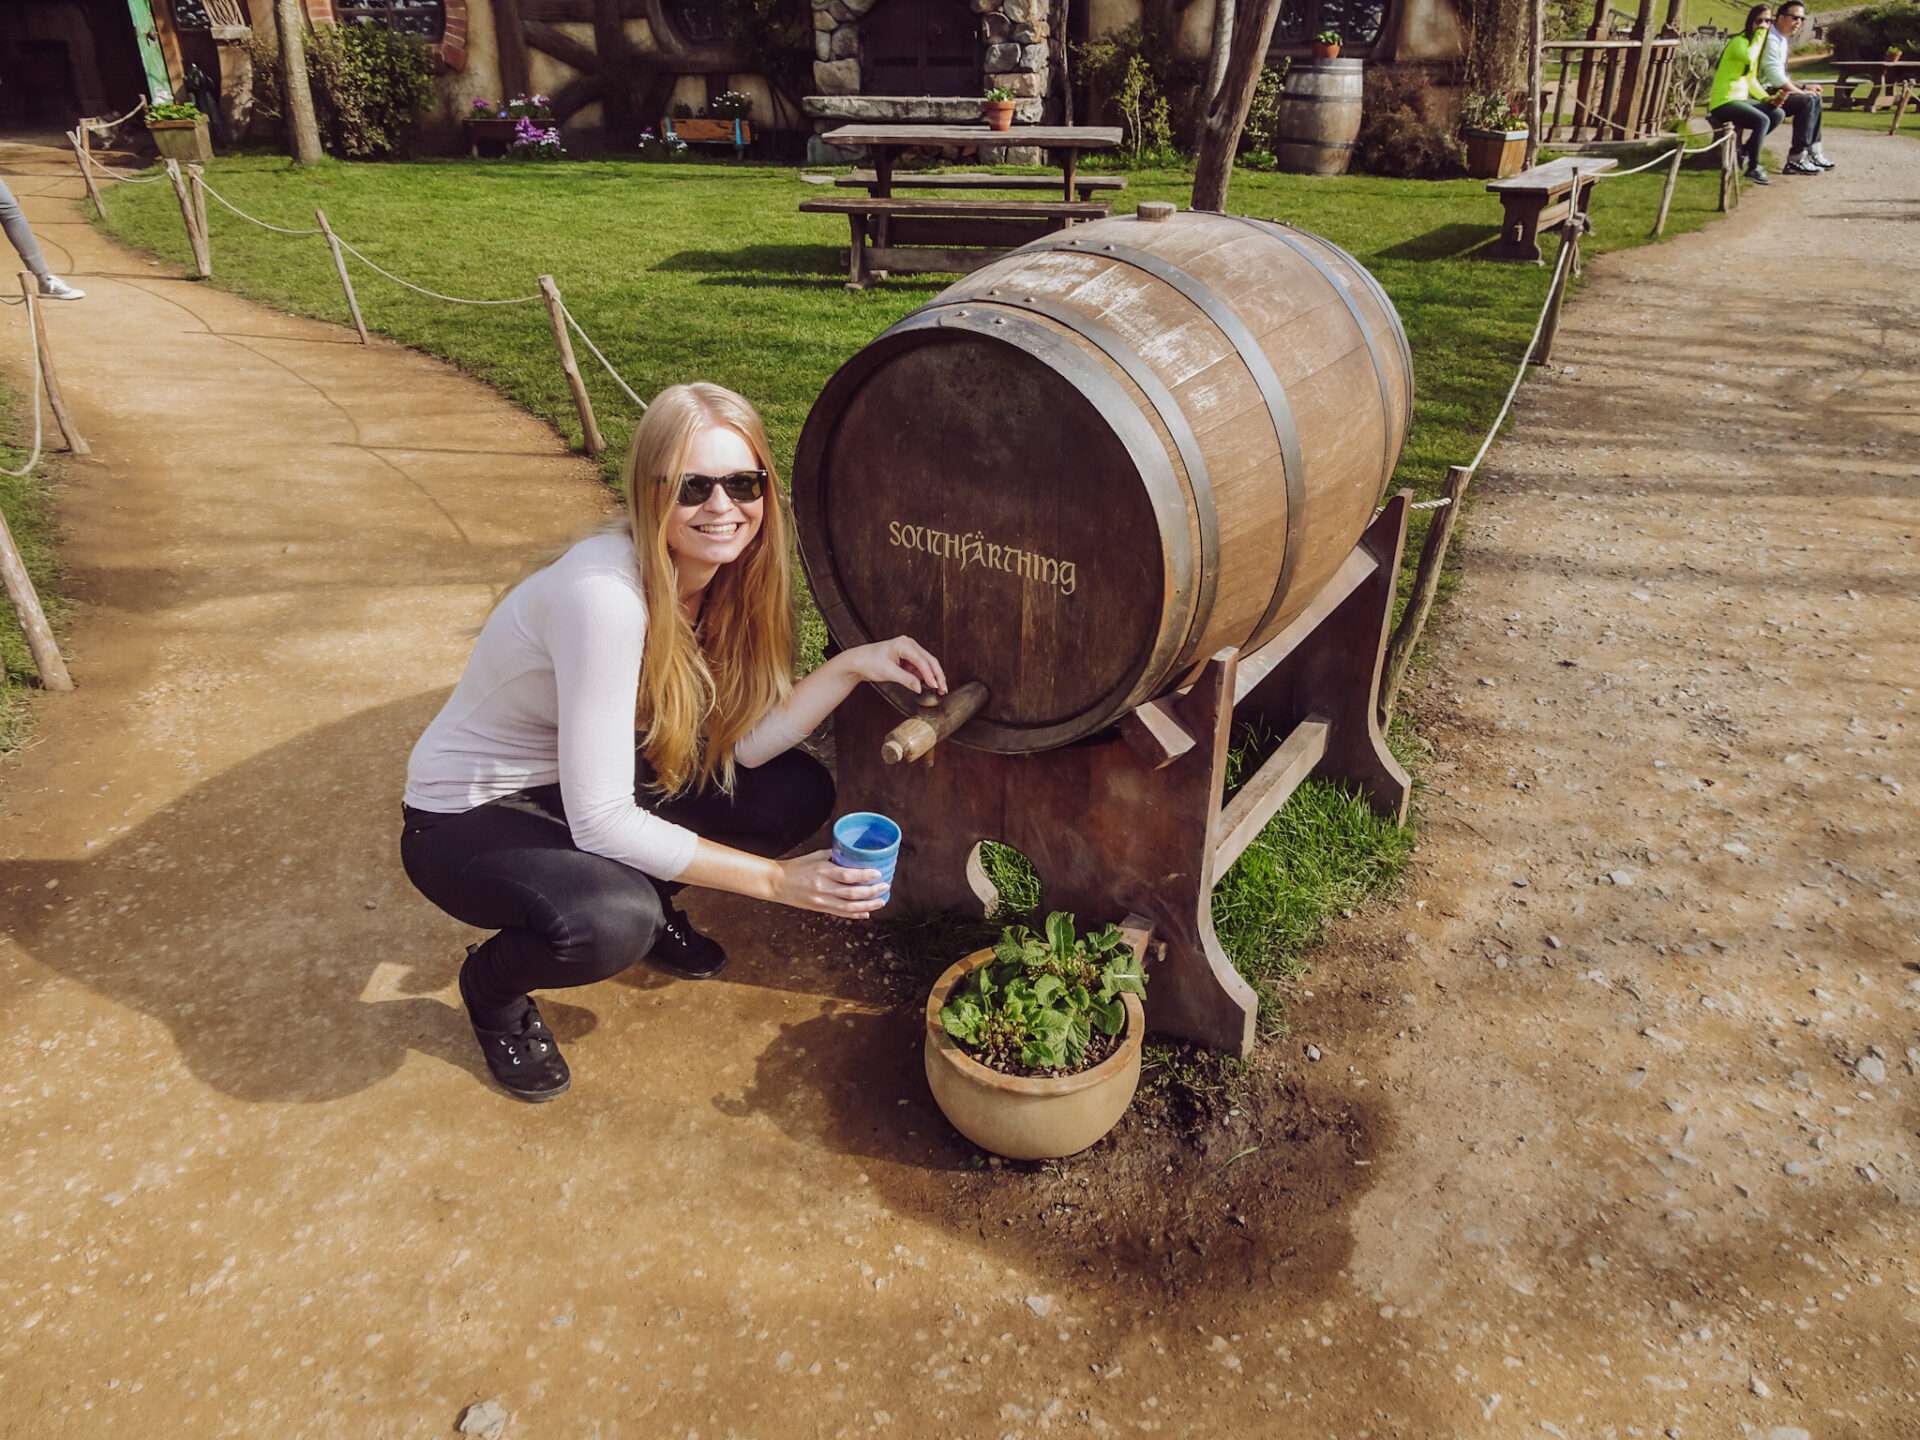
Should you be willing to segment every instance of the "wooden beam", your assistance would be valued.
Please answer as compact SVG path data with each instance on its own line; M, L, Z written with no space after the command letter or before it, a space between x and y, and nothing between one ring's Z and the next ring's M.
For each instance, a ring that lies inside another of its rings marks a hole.
M522 0L492 0L498 51L503 102L516 94L531 93L530 56Z
M1295 728L1255 774L1231 798L1217 820L1212 873L1216 879L1228 869L1326 755L1330 726L1320 719L1308 719Z
M1191 751L1198 741L1185 726L1161 701L1151 701L1122 716L1117 726L1123 740L1151 770L1163 769Z
M330 250L348 306L351 320L363 346L369 343L369 338L338 240L332 231L323 211L317 208L315 214L318 225Z
M541 294L545 302L564 373L582 426L584 446L588 455L596 457L605 451L606 445L601 433L573 351L560 294L552 275L541 275L538 282Z
M0 514L0 581L12 603L44 689L70 693L74 686L24 563L4 518Z

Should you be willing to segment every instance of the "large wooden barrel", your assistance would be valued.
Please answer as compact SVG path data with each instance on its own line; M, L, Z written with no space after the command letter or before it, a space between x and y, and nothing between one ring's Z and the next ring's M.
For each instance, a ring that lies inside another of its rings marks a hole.
M1283 171L1323 175L1343 174L1348 170L1361 122L1365 63L1357 58L1297 62L1287 70L1275 132L1275 155Z
M1115 218L1069 228L994 260L891 327L839 368L814 404L798 445L792 487L805 568L832 634L843 647L908 632L938 654L952 683L979 678L991 692L986 708L955 739L987 750L1025 753L1084 738L1182 682L1223 646L1257 647L1305 609L1349 553L1387 487L1407 432L1413 399L1411 360L1399 317L1363 267L1330 242L1280 224L1192 211L1161 220Z

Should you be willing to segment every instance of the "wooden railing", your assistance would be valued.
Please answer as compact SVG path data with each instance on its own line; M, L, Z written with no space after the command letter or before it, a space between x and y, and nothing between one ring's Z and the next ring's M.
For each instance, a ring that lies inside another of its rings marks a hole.
M1588 39L1544 42L1543 49L1542 140L1547 144L1644 138L1664 130L1664 112L1675 54L1681 42L1678 37L1648 37L1644 39Z
M1609 0L1596 0L1592 23L1584 39L1548 40L1542 46L1540 78L1542 109L1540 138L1543 143L1558 144L1639 139L1663 131L1666 99L1681 35L1685 0L1667 0L1665 19L1656 23L1654 12L1658 0L1641 0L1629 36L1612 35Z

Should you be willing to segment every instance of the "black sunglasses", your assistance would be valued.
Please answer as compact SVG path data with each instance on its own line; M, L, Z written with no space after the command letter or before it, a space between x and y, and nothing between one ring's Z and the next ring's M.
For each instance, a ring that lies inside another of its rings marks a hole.
M706 503L717 485L724 487L727 494L735 503L746 504L763 497L769 473L763 469L751 469L720 476L689 473L682 475L676 503L684 507L696 507Z

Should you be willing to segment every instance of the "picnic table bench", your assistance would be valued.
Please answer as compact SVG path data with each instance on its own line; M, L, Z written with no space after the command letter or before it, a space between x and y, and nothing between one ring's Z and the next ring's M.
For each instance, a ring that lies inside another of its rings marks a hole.
M804 200L798 208L803 213L845 214L851 226L848 288L859 289L890 272L913 273L933 271L965 273L999 257L1009 249L1077 222L1107 217L1110 206L1098 201L994 201L963 198L873 197L830 196Z
M1836 77L1832 82L1829 96L1832 110L1860 108L1870 112L1891 105L1903 80L1920 81L1920 61L1855 60L1834 62ZM1863 81L1870 87L1864 99L1856 100L1854 90Z
M1574 155L1539 165L1509 178L1488 183L1487 190L1498 195L1504 207L1501 238L1488 252L1490 258L1543 263L1537 236L1540 228L1564 224L1585 211L1585 197L1598 175L1618 168L1617 159Z
M1056 193L1062 190L1062 180L1049 175L1003 175L950 172L896 172L891 175L891 190L914 189L965 191L988 190L1038 191ZM1076 175L1073 184L1079 200L1089 201L1095 192L1119 191L1126 188L1126 178L1106 175ZM889 194L876 172L871 170L856 170L833 181L839 188L863 188L876 197Z

